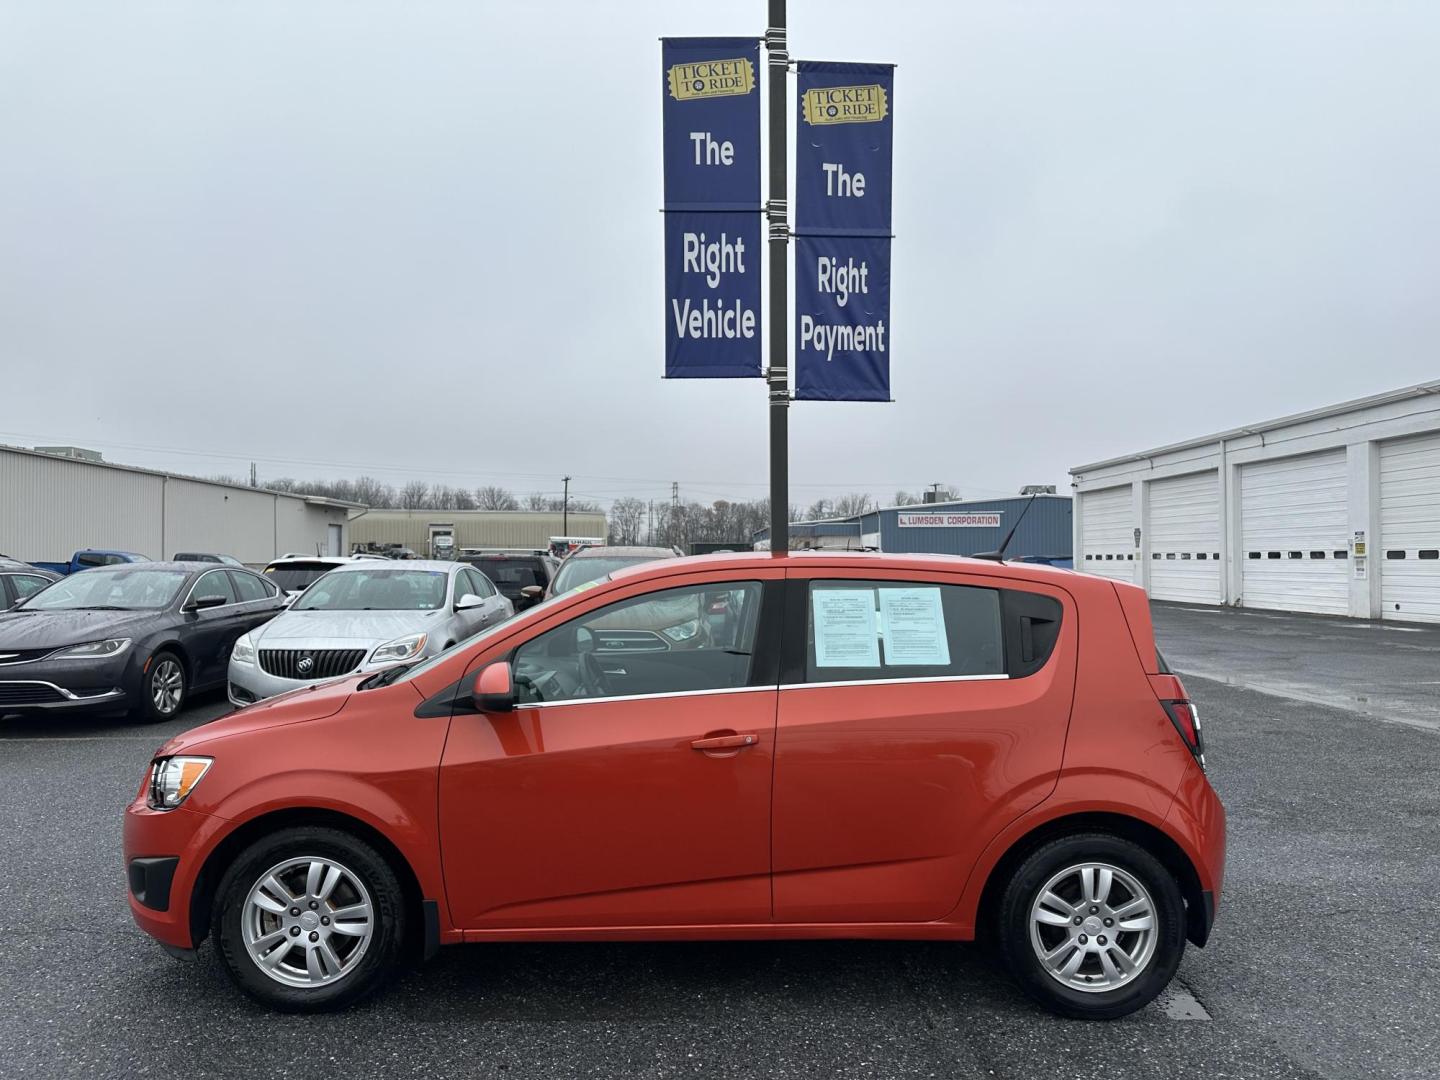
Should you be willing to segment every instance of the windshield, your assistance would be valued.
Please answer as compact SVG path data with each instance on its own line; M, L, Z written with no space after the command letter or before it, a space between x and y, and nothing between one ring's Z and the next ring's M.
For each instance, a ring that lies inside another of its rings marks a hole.
M284 592L298 592L303 590L334 568L332 564L308 563L301 563L268 567L264 572L265 576Z
M24 610L108 609L127 610L159 610L171 604L190 575L186 571L142 569L130 566L86 570L62 579L29 598L24 605Z
M512 600L520 599L522 589L529 586L546 586L547 578L542 561L536 557L480 557L464 560L491 580L501 594Z
M556 576L552 591L555 596L590 582L597 581L624 567L655 561L651 556L595 556L569 559L562 566Z
M445 603L448 574L443 571L373 568L368 567L362 570L351 570L330 574L315 582L293 606L292 610L430 610L439 608Z

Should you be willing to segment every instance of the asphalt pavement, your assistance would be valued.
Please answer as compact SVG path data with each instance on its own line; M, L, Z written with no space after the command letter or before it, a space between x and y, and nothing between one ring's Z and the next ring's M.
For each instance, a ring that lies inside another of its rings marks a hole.
M1099 1024L1056 1019L1028 1003L973 947L924 943L828 942L689 944L488 945L448 949L383 995L343 1015L282 1017L251 1004L230 987L208 948L191 964L167 957L130 923L120 862L120 810L138 788L152 748L171 733L228 711L219 699L201 701L173 726L142 728L76 720L0 722L0 1077L368 1077L981 1077L1440 1078L1440 995L1433 973L1440 946L1440 731L1434 727L1440 629L1392 630L1326 620L1156 607L1157 637L1202 710L1212 777L1228 806L1231 844L1225 894L1211 945L1187 951L1172 996L1123 1021Z

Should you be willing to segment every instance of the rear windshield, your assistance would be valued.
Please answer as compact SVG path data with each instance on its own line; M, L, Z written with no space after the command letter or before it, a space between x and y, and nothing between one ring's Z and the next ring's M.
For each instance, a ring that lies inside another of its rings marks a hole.
M267 567L264 572L265 576L284 592L302 591L315 581L335 567L331 564L317 563L292 562L279 566Z
M596 556L572 558L564 563L556 575L552 591L556 595L569 591L579 586L602 579L621 568L656 560L647 556Z
M539 557L476 557L463 560L483 573L492 581L501 594L513 600L521 597L521 590L529 586L545 586L549 582L543 561Z

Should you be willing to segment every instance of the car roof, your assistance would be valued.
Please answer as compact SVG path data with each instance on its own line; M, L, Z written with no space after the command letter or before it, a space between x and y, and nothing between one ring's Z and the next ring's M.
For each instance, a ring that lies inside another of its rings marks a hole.
M348 561L336 564L335 571L383 570L388 571L419 571L448 572L465 564L449 560L406 560L400 561L378 560Z
M272 567L283 566L292 563L318 563L335 566L350 565L356 561L352 556L322 556L300 555L284 555L271 561L267 566ZM370 560L362 560L367 563L380 562L388 562L389 560L376 559Z
M580 547L568 557L576 559L599 557L642 557L648 559L671 559L679 557L673 549L655 546L599 545Z
M92 570L122 570L133 571L156 570L180 570L188 572L195 572L224 569L237 570L242 568L206 561L166 560L152 560L140 563L113 564L109 566L90 568Z
M876 552L846 552L815 550L776 555L766 552L719 553L680 557L623 567L612 573L611 579L616 581L653 576L660 577L707 570L744 570L766 566L788 568L887 569L920 571L946 569L1032 581L1045 581L1058 584L1089 578L1108 583L1110 579L1087 575L1068 569L1039 564L934 554L900 554Z

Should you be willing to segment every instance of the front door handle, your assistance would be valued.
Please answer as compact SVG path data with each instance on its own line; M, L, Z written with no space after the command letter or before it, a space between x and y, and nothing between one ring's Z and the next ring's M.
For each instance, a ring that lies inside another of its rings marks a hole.
M737 750L757 744L759 737L755 734L731 734L711 736L694 740L691 744L693 749L701 751L726 750Z

